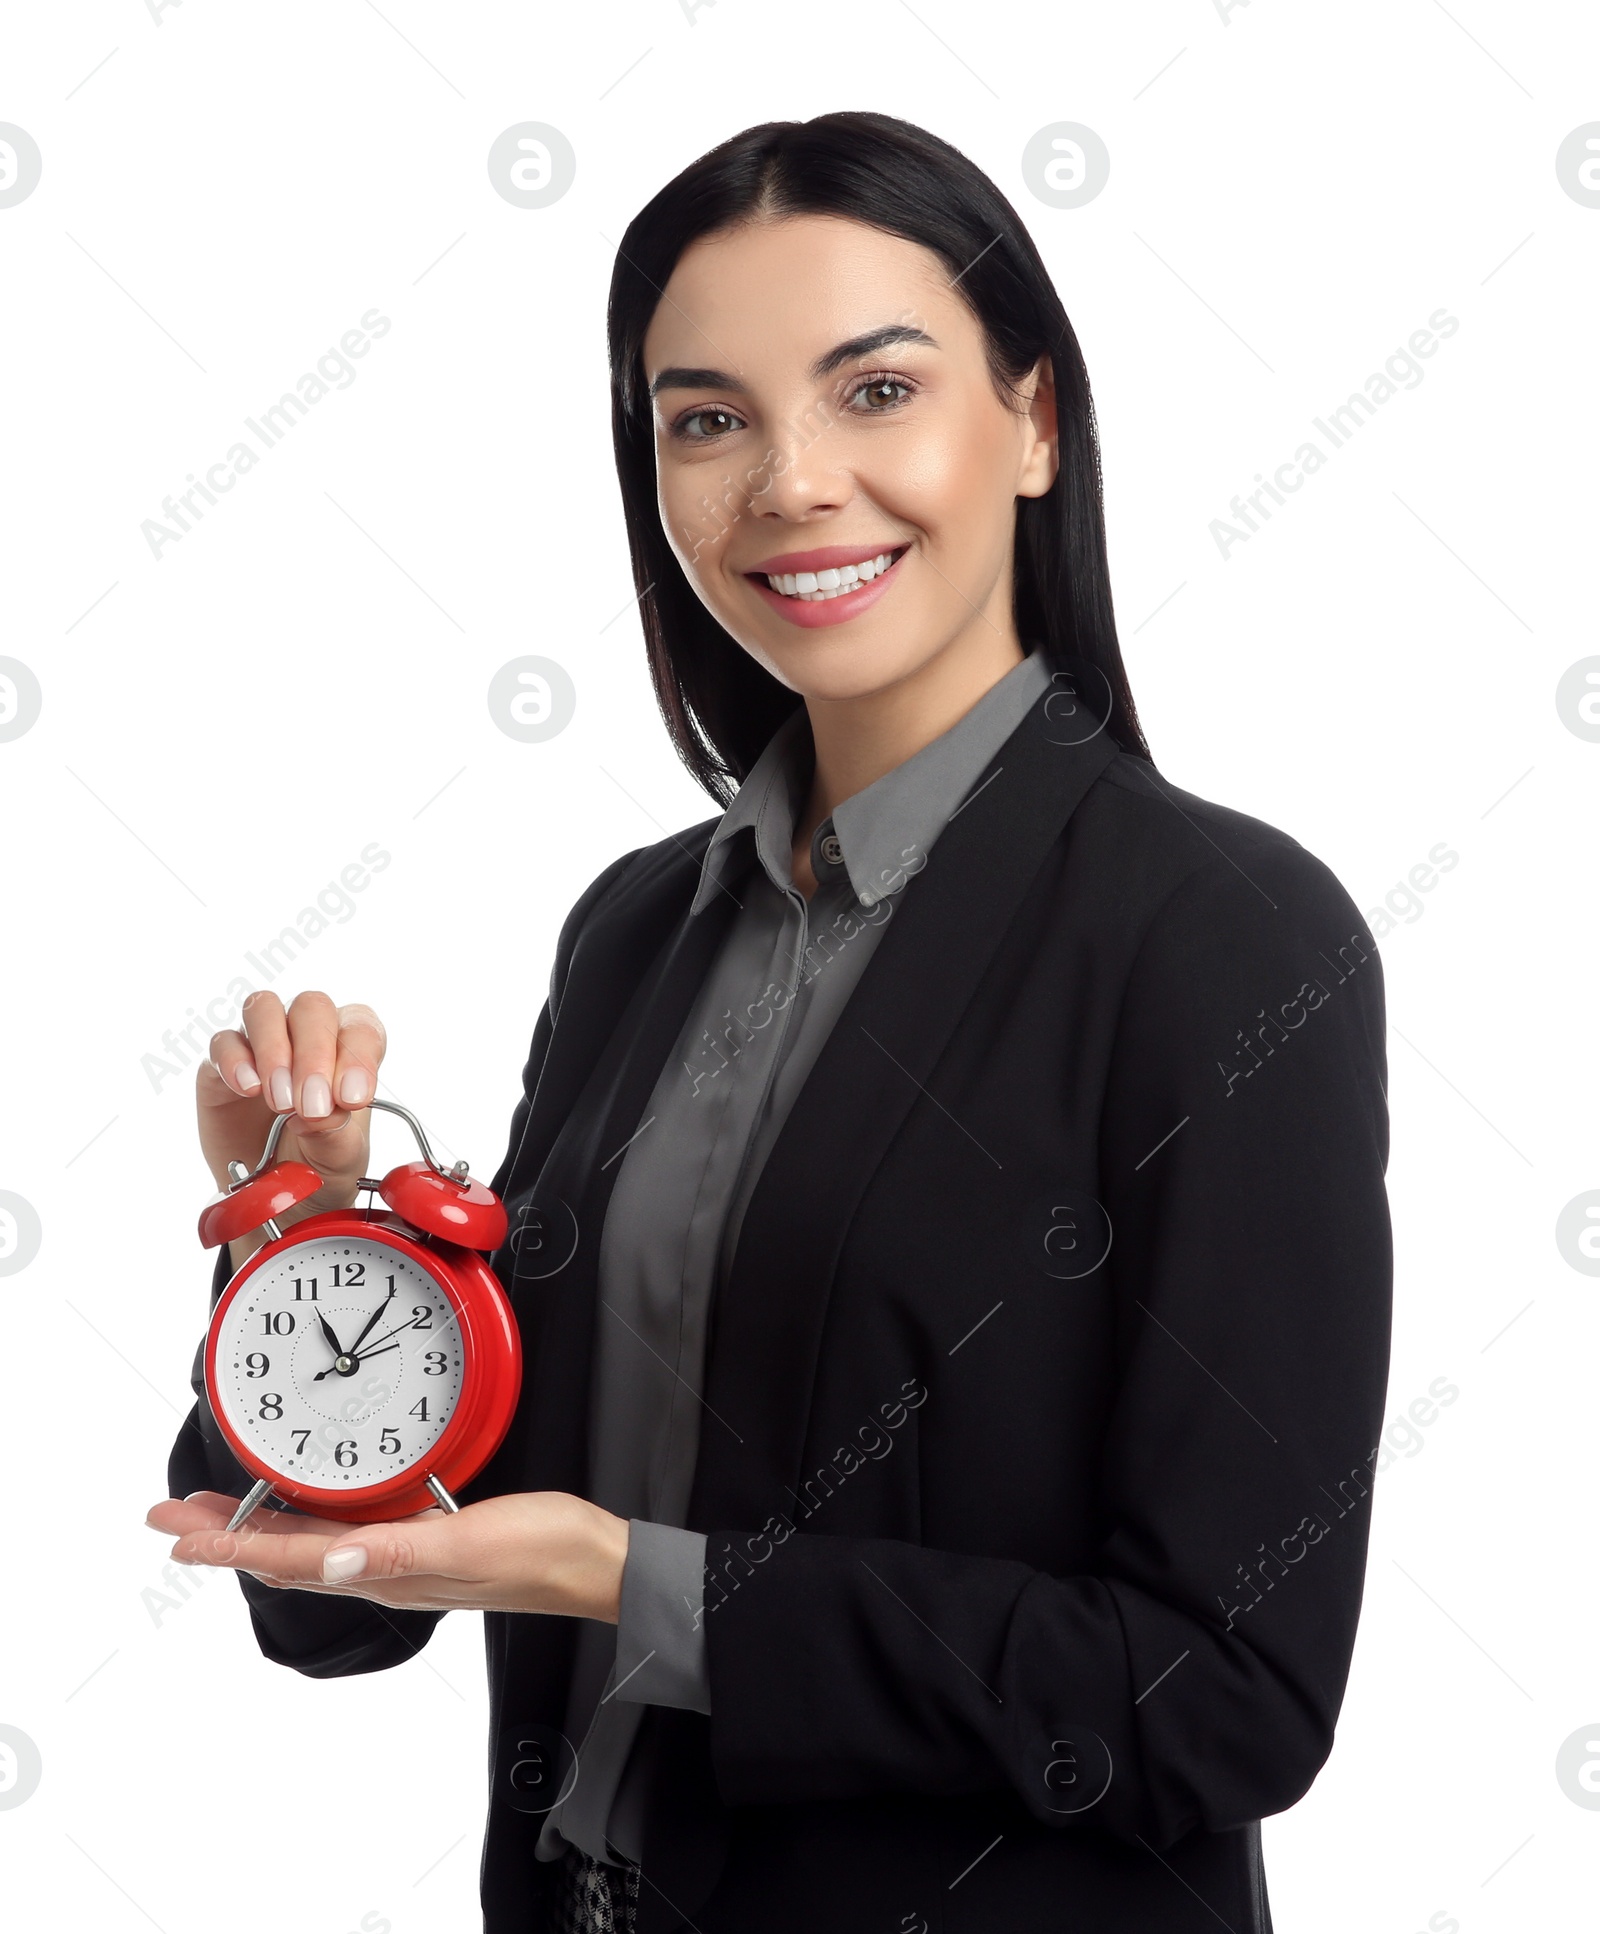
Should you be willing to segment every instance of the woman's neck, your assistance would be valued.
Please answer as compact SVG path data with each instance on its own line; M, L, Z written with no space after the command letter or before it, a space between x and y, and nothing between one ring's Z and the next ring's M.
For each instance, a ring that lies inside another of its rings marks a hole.
M981 636L962 641L889 686L844 699L806 698L816 758L809 796L794 833L791 870L796 884L808 899L816 884L810 865L810 843L818 825L842 803L906 761L953 726L1026 655L1014 630L985 627Z

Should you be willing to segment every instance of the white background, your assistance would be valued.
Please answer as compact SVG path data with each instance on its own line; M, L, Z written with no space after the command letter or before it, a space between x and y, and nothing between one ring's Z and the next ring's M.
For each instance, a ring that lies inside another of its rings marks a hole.
M404 1669L321 1685L262 1662L232 1579L163 1569L169 1544L142 1526L182 1413L210 1275L193 1224L210 1185L192 1141L192 1068L156 1081L146 1060L374 840L393 860L274 985L373 1001L391 1027L388 1087L485 1176L497 1162L561 917L607 861L713 811L670 752L644 670L610 458L602 310L613 245L637 207L706 145L754 121L860 106L906 115L959 144L1017 204L1044 252L1084 347L1100 415L1115 596L1131 676L1159 767L1174 782L1280 825L1329 862L1366 910L1443 841L1460 859L1381 946L1390 1003L1397 1286L1391 1417L1443 1377L1460 1391L1379 1479L1365 1613L1335 1751L1307 1799L1265 1829L1279 1934L1589 1926L1600 1818L1562 1793L1557 1748L1600 1717L1592 1468L1599 1285L1557 1251L1558 1212L1597 1185L1593 817L1600 753L1557 716L1559 675L1592 654L1597 211L1561 191L1556 147L1600 112L1600 20L1589 9L1428 0L1329 8L1187 0L1101 9L861 0L795 5L628 0L568 10L338 0L316 7L84 0L12 11L0 33L0 117L29 131L45 160L38 190L0 215L5 652L38 676L43 715L0 751L6 934L0 1182L42 1218L38 1259L0 1280L8 1574L0 1605L0 1716L42 1752L38 1792L0 1816L0 1866L12 1925L194 1933L474 1927L487 1736L479 1619L459 1615ZM158 562L139 528L374 306L393 327L337 389ZM1224 561L1207 527L1444 306L1460 329L1287 506ZM497 731L485 701L492 673L527 651L559 659L579 691L573 725L542 746ZM489 143L521 120L555 123L578 154L576 186L552 208L515 209L490 188ZM1019 171L1027 137L1061 119L1092 126L1111 150L1110 185L1084 209L1046 207Z

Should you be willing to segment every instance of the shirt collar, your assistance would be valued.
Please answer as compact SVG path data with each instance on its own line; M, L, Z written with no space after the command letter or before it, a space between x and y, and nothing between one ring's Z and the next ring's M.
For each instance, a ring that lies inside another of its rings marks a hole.
M1044 655L1036 649L997 681L953 726L898 766L840 804L817 834L836 833L857 903L867 908L896 890L908 874L919 870L932 846L1002 745L1053 680ZM792 888L792 836L810 785L815 758L808 714L802 702L782 724L762 752L711 837L691 911L697 913L749 862L749 842L735 840L746 827L753 833L755 856L780 890Z
M803 702L796 706L762 751L714 831L703 862L701 877L690 911L697 913L749 863L749 843L735 839L746 828L753 834L756 853L769 876L780 888L792 885L791 853L794 824L803 808L813 769L813 749L808 715Z
M868 907L885 897L907 874L919 871L934 843L998 751L1052 681L1045 659L1036 650L1011 669L944 733L869 786L837 805L831 823L843 846L844 860L859 903Z

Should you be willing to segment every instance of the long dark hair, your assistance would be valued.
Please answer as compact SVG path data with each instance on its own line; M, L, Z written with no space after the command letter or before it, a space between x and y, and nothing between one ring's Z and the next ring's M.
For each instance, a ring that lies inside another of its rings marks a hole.
M751 218L822 214L852 219L928 248L946 264L987 336L992 371L1003 394L1047 355L1054 368L1060 439L1060 472L1047 494L1018 500L1014 561L1014 615L1025 646L1105 687L1106 729L1122 748L1148 759L1115 629L1105 536L1099 448L1088 378L1074 331L1037 250L1014 209L983 172L952 146L910 123L877 113L839 112L800 122L773 122L751 128L711 150L664 187L632 221L620 245L611 283L608 318L615 451L638 599L657 698L677 752L702 786L724 807L798 698L739 645L700 602L670 546L657 507L653 419L642 359L643 339L674 266L693 241Z

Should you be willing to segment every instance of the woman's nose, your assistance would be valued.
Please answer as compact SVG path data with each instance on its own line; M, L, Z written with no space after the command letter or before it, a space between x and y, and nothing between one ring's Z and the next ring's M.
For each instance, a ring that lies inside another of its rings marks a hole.
M754 515L797 520L843 508L854 496L855 480L842 461L842 451L818 405L797 421L788 422L775 438L762 465L754 466L749 479L750 503Z

